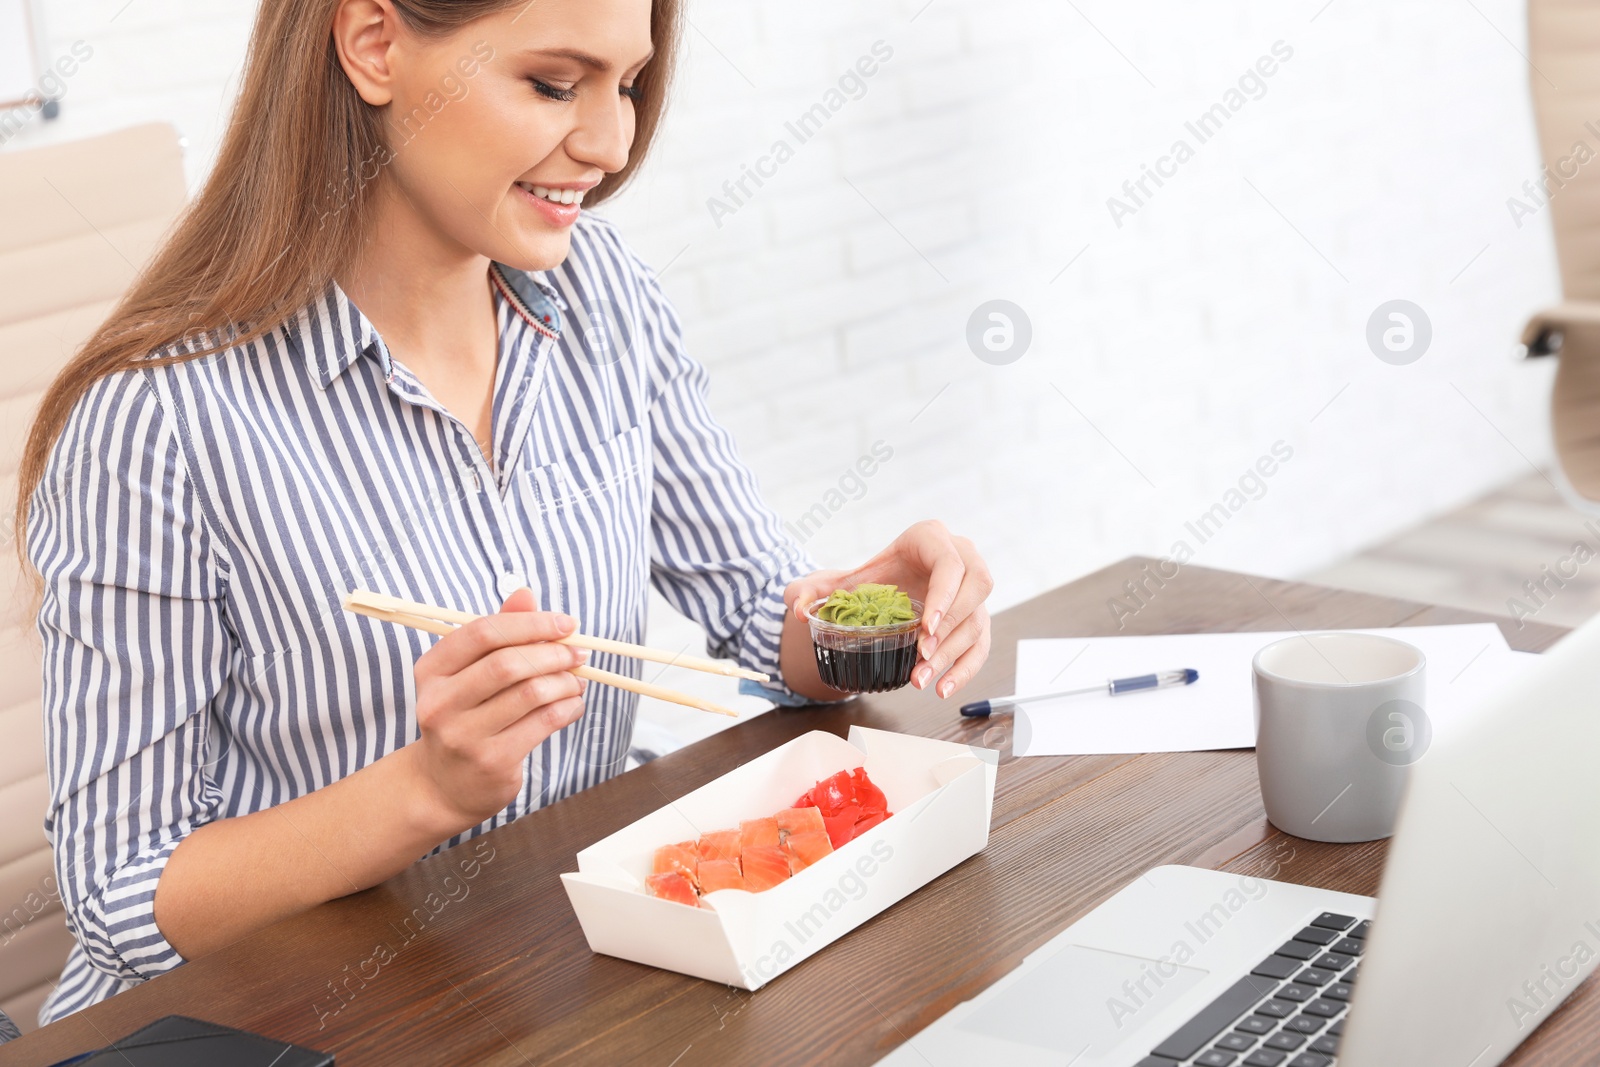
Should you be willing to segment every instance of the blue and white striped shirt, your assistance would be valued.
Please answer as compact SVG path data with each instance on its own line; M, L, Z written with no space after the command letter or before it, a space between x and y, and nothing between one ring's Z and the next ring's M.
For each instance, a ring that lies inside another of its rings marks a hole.
M196 826L278 805L346 776L417 737L413 664L437 637L342 611L341 594L357 586L486 614L517 586L530 585L541 607L573 614L586 634L641 642L649 582L707 630L709 651L777 677L784 585L815 567L760 499L754 479L706 408L706 371L684 353L678 321L654 277L605 221L587 214L575 227L567 261L538 276L491 265L500 339L492 408L493 469L468 431L399 361L336 284L281 328L254 342L182 364L125 371L96 382L74 408L31 503L26 549L43 576L44 714L52 803L45 823L76 948L39 1018L47 1023L183 963L153 921L154 889L170 854ZM620 772L630 744L637 697L608 686L589 686L586 714L529 755L519 799L452 845ZM640 661L594 653L593 666L640 677ZM779 684L765 693L789 704L796 698Z

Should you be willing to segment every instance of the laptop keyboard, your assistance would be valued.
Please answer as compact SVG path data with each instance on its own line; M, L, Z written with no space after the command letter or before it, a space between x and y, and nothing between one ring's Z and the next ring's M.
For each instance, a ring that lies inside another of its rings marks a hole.
M1354 917L1328 912L1318 916L1158 1046L1137 1067L1336 1067L1339 1043L1370 920L1358 922Z

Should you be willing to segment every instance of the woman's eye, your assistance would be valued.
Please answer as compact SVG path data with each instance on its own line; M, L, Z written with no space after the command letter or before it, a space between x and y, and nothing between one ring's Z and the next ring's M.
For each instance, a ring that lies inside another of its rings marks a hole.
M535 78L530 80L532 85L539 94L549 99L564 102L569 102L576 99L577 94L575 90L558 88Z
M642 92L638 86L620 86L619 90L622 95L634 101L639 101L642 97Z

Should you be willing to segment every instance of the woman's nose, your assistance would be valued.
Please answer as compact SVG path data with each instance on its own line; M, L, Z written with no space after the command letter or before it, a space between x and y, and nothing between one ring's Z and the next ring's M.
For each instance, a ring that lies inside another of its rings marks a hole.
M566 140L568 152L578 161L596 166L608 173L620 171L627 163L634 133L635 122L631 103L619 93L609 100L602 96L583 108L579 123Z

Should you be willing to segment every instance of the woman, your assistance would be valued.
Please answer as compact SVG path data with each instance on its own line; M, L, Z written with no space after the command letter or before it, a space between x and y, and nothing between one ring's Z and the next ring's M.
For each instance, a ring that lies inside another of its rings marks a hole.
M48 392L26 448L18 506L29 561L39 570L52 805L47 821L76 948L40 1019L48 1022L315 904L376 884L428 853L469 838L616 773L629 745L636 698L573 676L586 654L554 641L572 630L640 641L649 581L708 631L712 651L782 679L768 693L786 704L839 698L819 681L799 606L841 584L895 581L928 603L914 684L949 697L987 657L989 574L970 544L935 522L919 523L857 570L821 572L784 533L705 405L705 372L683 352L677 321L654 278L608 224L583 212L627 181L658 129L679 18L676 0L265 0L259 13L240 99L212 176L147 272ZM490 615L441 639L341 611L340 594L360 586ZM594 655L595 666L637 673L638 662Z

